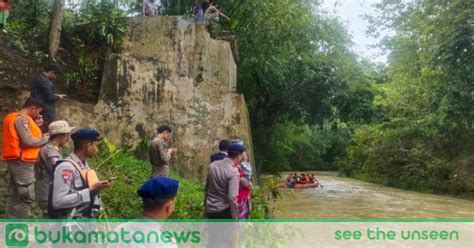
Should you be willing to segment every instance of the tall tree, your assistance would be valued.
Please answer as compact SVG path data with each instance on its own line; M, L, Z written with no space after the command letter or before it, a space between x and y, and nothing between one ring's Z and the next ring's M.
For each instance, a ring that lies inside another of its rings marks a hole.
M50 27L48 53L53 60L55 57L59 47L60 41L60 37L64 12L64 10L65 0L55 0L53 8L53 10Z
M400 1L385 0L375 5L378 14L367 18L372 24L371 33L377 35L384 30L390 30L381 41L381 46L390 52L387 76L390 83L373 85L378 93L374 98L374 103L379 110L379 122L357 128L341 168L346 174L401 187L454 193L474 191L474 184L461 180L462 176L472 178L462 160L474 154L474 75L472 66L474 65L472 15L474 7L474 1L452 0L422 0Z

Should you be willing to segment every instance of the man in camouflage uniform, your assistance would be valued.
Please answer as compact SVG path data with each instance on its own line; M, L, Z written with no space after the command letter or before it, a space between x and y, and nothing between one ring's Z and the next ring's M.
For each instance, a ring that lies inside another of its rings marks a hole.
M49 125L48 129L51 136L49 142L41 148L38 160L35 165L35 178L36 176L35 189L36 199L45 217L47 216L48 202L49 188L52 178L53 168L59 160L63 159L61 152L62 147L69 141L69 134L75 127L69 127L69 124L65 121L54 121Z
M152 177L160 176L167 177L169 176L170 169L169 166L169 162L171 155L177 151L176 148L168 148L167 142L170 136L171 132L171 128L167 125L163 125L158 128L158 136L151 141L149 149L149 153L150 161L152 165Z

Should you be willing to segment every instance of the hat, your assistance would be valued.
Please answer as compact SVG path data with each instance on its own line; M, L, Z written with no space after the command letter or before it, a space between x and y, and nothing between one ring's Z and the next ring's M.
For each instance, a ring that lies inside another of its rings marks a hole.
M85 128L78 130L71 135L72 140L75 141L100 141L102 138L97 130Z
M241 144L237 143L233 143L229 146L228 151L230 153L242 153L246 151L246 148Z
M66 121L62 120L58 120L60 121L55 121L51 123L48 127L49 132L51 135L62 134L66 134L71 132L75 127L69 127L69 125Z
M154 200L163 200L170 199L176 196L179 186L179 181L171 178L165 177L153 177L145 182L140 188L137 192L140 197L149 199Z
M51 64L44 66L44 71L47 72L52 71L58 74L62 74L62 70L60 68L57 64Z
M239 144L243 146L244 146L244 141L241 139L234 139L229 142L233 144L234 143L235 143Z

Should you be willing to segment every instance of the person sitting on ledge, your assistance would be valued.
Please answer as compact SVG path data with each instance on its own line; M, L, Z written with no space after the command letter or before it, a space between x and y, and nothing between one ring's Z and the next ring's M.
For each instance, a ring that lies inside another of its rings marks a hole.
M155 0L144 0L143 5L142 12L143 16L156 16L157 9L155 4L154 1Z
M219 16L221 16L227 20L228 21L230 21L230 18L228 17L220 11L219 10L219 6L216 1L211 1L211 5L207 9L204 14L205 19L211 21L219 21Z

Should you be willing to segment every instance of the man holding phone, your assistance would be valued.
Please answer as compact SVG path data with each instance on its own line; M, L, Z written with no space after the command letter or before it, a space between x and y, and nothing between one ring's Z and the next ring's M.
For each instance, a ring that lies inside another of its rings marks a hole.
M62 72L59 66L55 64L52 64L44 66L43 70L33 81L31 90L30 97L40 100L44 103L45 107L41 113L44 119L44 123L41 127L42 132L47 134L49 124L54 121L55 117L55 106L56 102L66 97L66 95L54 93L54 86L52 80L57 80L62 73Z
M107 188L111 186L111 181L107 180L99 181L94 171L90 169L86 160L97 155L98 151L98 145L101 139L99 131L91 129L80 129L70 136L74 143L74 152L70 155L68 159L61 161L54 167L52 183L50 190L48 208L48 216L52 218L93 218L97 215L100 208L100 203L99 192L103 189Z
M169 163L172 154L176 153L177 149L175 148L169 148L167 143L171 134L171 128L167 125L163 125L158 128L158 136L151 141L149 149L149 153L150 161L152 165L152 177L161 176L168 177L170 172Z

